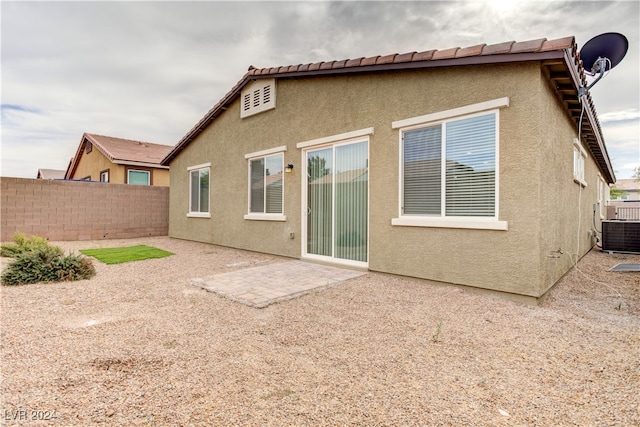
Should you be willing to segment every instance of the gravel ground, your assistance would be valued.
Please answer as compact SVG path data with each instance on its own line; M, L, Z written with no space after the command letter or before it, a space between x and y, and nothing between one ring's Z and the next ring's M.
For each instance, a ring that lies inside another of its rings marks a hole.
M4 425L110 425L199 426L222 425L276 426L362 425L371 426L433 425L542 426L640 426L640 273L614 273L607 270L619 262L640 262L640 255L612 255L593 250L556 286L539 306L530 306L449 286L438 286L420 280L370 273L328 289L257 310L186 284L188 279L283 260L273 256L160 237L143 239L82 242L52 242L66 250L146 244L176 253L172 257L110 266L96 262L97 276L91 280L2 288L1 421ZM56 416L52 421L32 420Z

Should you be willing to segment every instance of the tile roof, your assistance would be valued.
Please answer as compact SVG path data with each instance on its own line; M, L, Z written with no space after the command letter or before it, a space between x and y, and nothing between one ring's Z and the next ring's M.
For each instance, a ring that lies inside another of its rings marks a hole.
M382 56L365 57L333 61L264 68L250 67L248 73L244 76L261 76L268 75L272 77L281 74L308 72L324 70L349 69L353 71L366 71L362 68L377 65L415 63L425 61L435 61L447 59L456 59L470 57L486 57L499 54L536 53L555 51L560 49L573 48L575 44L573 36L554 40L541 39L521 42L510 41L493 45L481 44L464 48L457 47L441 50L430 50L422 52L412 52L400 54L395 53ZM407 68L403 66L397 68Z
M89 141L113 162L124 161L148 163L159 165L161 161L171 150L173 146L164 145L120 138L85 133L84 137Z
M64 179L66 170L46 169L40 168L39 170L38 168L37 178L40 179Z
M640 192L640 180L631 178L633 179L621 179L617 181L616 180L615 188L621 190L629 191Z
M173 146L152 143L94 134L84 133L82 137L75 156L72 158L65 175L66 180L72 178L86 144L90 143L112 162L116 164L127 164L134 163L143 166L162 168L167 168L161 164L162 159L173 149Z
M520 42L510 41L490 45L482 44L462 48L458 47L440 50L430 50L419 52L398 53L351 59L263 68L249 67L248 71L243 77L174 147L161 162L167 164L238 97L243 87L253 80L264 78L283 78L356 73L366 73L382 71L433 68L437 67L531 61L541 61L547 69L550 79L556 86L556 93L577 125L580 120L581 105L577 97L577 87L588 85L574 36L550 40L544 38ZM609 182L615 182L614 173L605 147L601 129L590 94L586 94L587 107L583 119L583 131L591 151Z

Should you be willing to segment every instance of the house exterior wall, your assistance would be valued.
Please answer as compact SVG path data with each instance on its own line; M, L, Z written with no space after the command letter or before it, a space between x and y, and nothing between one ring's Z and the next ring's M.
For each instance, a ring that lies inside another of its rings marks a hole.
M548 198L546 181L569 176L566 186L573 189L572 158L573 127L546 86L538 64L523 63L381 73L277 80L277 109L240 120L239 101L233 103L171 162L170 236L293 257L301 257L301 191L305 176L303 152L295 146L300 142L372 127L369 149L369 270L379 271L538 297L568 268L566 261L549 273L547 252L557 244L569 250L571 231L556 243L541 219L541 214L548 218L556 214ZM399 129L392 129L391 122L496 99L508 96L510 105L500 109L499 156L499 219L508 222L508 231L400 226L391 225L391 219L399 216ZM284 203L285 222L244 220L248 204L246 154L285 145L284 162L296 165L292 174L285 174ZM188 167L211 162L210 201L212 218L188 218L189 194ZM546 163L557 154L561 154L557 171ZM560 218L569 227L572 217ZM589 181L595 166L589 162ZM577 206L563 202L575 213ZM542 173L552 173L554 177L541 178ZM557 148L555 139L562 140Z
M164 236L168 234L169 203L169 187L109 184L95 182L10 178L2 177L0 181L1 190L0 227L2 241L9 241L15 232L22 232L28 235L35 234L56 241L130 238L154 236Z
M109 183L119 183L123 184L127 182L126 175L127 166L113 163L99 150L95 146L88 154L83 148L81 156L72 179L81 179L90 176L93 181L100 181L100 172L109 169ZM169 170L165 169L138 167L128 166L132 168L151 171L151 185L158 186L169 186L169 179L170 175Z
M548 86L547 81L541 80L539 93L541 109L539 122L546 124L541 127L539 179L540 186L539 237L539 251L537 257L542 277L538 294L542 294L557 282L576 261L583 256L594 246L597 230L601 230L601 220L606 217L606 207L603 207L601 216L598 201L598 180L602 178L593 157L588 156L585 163L585 175L586 187L573 180L573 142L578 136L576 127ZM608 193L608 185L602 190ZM594 204L596 205L595 217L593 209Z

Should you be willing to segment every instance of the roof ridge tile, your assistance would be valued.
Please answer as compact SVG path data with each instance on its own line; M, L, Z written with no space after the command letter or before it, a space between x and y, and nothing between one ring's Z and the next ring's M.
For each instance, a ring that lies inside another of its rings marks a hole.
M420 52L418 52L413 55L412 61L420 61L431 60L433 56L436 51L435 49L426 51Z
M509 53L515 41L509 41L503 42L497 44L487 45L484 46L481 55L487 55L500 54Z
M417 53L414 51L410 52L396 55L396 56L393 62L396 63L410 62L413 60L413 56Z
M347 61L345 64L345 68L351 67L355 67L360 66L363 59L366 59L363 57L359 57L361 58L351 59L347 60Z
M455 58L457 51L461 48L457 47L446 49L440 50L436 50L433 54L432 60L447 59Z
M378 56L376 60L376 65L393 63L395 58L398 55L396 53L383 56Z
M486 45L485 43L482 44L480 44L468 47L458 49L455 56L457 58L465 57L470 56L480 56L483 50Z
M361 62L360 66L375 65L378 58L379 58L379 54L378 56L368 57L363 59Z
M518 53L535 52L540 51L542 44L548 39L544 38L540 38L542 39L538 39L520 42L516 42L512 45L510 53Z

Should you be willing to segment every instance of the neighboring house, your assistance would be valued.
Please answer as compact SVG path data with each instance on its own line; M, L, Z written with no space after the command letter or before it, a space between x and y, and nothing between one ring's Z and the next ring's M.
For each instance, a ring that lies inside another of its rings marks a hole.
M161 160L174 148L171 146L85 133L82 137L76 153L70 163L65 175L65 179L84 180L131 184L169 186L169 167L160 164Z
M169 236L303 259L332 263L539 298L570 269L576 256L581 257L595 244L594 229L605 213L594 219L593 204L604 205L604 188L615 179L590 94L585 95L583 116L576 91L586 80L573 37L506 43L258 69L252 68L176 145L161 163L171 167Z
M611 200L610 204L616 206L635 206L640 207L640 179L621 179L616 181L612 188L615 190L613 195L611 195Z
M44 169L40 168L42 169L38 169L37 175L36 179L46 179L48 180L63 179L65 178L66 170Z

